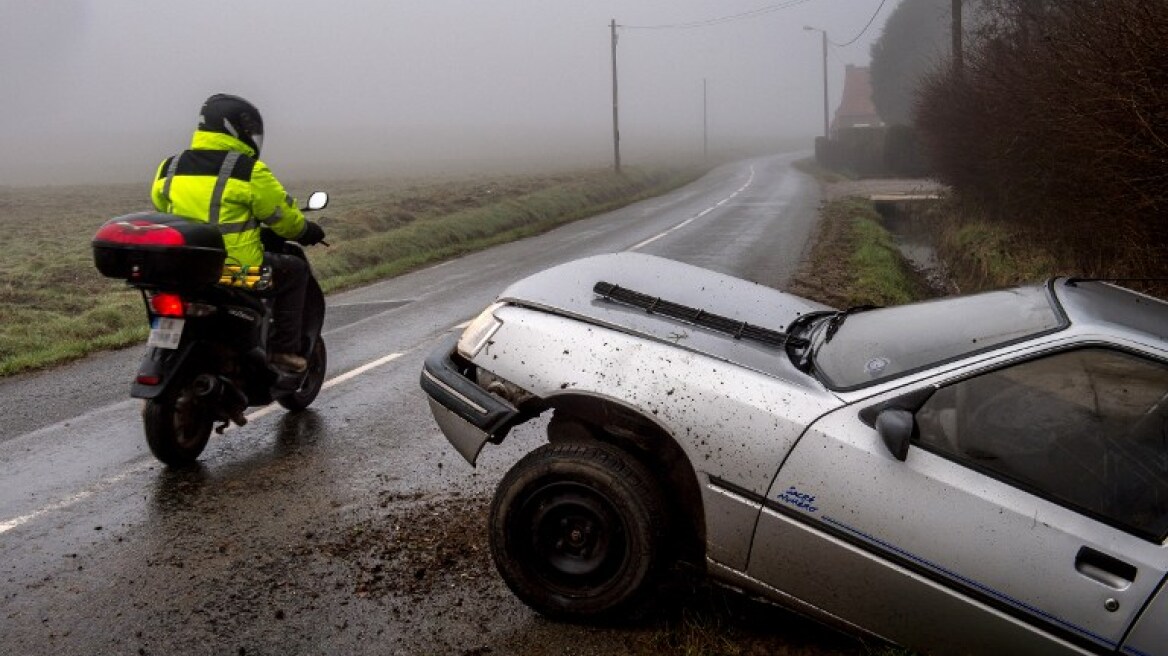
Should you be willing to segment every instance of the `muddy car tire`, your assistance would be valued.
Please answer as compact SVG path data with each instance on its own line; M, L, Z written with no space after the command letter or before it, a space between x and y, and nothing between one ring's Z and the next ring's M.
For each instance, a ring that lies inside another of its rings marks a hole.
M520 600L547 617L578 621L604 621L641 617L656 588L667 527L661 491L649 471L626 452L600 443L569 442L543 445L520 460L499 483L490 511L490 547L498 572Z

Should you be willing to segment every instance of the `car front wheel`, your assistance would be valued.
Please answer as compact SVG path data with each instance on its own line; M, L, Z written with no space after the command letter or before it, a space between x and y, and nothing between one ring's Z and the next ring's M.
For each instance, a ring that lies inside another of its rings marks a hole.
M666 517L661 492L650 472L638 461L621 449L598 443L564 442L544 445L528 454L513 467L500 483L490 510L490 546L497 569L513 592L526 604L548 617L582 621L637 617L644 610L653 593L661 567Z

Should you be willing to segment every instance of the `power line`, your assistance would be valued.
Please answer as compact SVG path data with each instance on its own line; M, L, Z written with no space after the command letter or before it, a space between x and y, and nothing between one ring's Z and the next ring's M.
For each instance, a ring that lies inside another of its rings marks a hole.
M806 3L812 0L787 0L787 1L738 14L685 23L650 25L619 25L619 27L626 29L658 30L675 29L693 29L711 26L729 22L757 17Z
M887 0L881 0L880 4L864 28L852 39L844 43L831 42L832 45L838 47L847 47L854 43L864 35L874 22L876 18L885 5Z

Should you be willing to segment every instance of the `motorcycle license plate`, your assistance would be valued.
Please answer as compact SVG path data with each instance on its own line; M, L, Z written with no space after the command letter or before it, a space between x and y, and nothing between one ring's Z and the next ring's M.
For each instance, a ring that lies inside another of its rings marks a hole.
M185 319L179 318L155 317L152 322L147 344L148 346L169 349L178 349L185 322Z

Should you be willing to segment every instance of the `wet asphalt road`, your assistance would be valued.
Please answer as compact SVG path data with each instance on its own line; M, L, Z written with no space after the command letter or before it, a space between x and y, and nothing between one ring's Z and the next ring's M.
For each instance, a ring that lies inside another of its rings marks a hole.
M310 410L296 414L253 407L249 424L213 438L195 470L170 472L153 460L140 433L140 402L127 398L140 348L100 355L55 371L0 381L0 654L520 653L613 653L624 651L576 627L564 627L537 618L507 594L478 543L465 543L466 553L428 568L408 560L426 550L390 545L396 535L435 548L410 527L466 533L459 521L481 522L474 499L486 499L506 468L541 439L539 422L516 430L501 447L488 446L477 469L470 468L446 443L431 418L417 381L423 357L441 337L476 314L512 281L543 268L588 255L632 249L682 260L781 288L797 266L813 229L819 198L817 183L790 167L791 154L727 164L684 189L556 230L329 298L325 337L329 352L328 383ZM374 556L399 568L384 574ZM393 583L404 572L415 580L408 586ZM362 540L373 534L385 538L375 547Z

